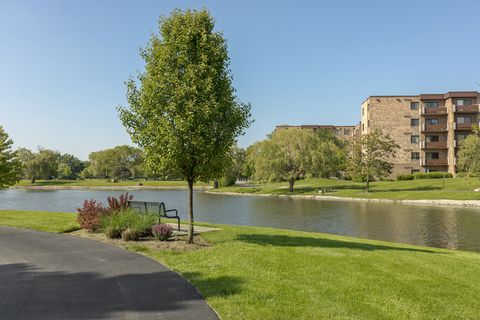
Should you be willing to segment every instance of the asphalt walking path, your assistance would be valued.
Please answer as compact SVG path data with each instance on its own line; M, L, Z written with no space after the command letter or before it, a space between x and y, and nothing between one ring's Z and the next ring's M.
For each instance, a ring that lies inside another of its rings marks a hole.
M217 315L206 303L193 286L177 274L158 263L146 257L108 244L66 235L39 232L14 228L0 227L0 319L47 319L51 320L80 319L197 319L218 319Z

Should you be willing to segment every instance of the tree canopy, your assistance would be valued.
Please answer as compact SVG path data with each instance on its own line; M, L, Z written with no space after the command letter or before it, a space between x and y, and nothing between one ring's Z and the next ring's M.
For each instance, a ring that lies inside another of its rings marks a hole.
M249 151L249 162L253 163L254 171L254 176L257 180L264 181L275 181L284 180L289 181L289 191L293 192L294 184L297 180L308 176L329 176L336 173L341 166L342 152L334 136L324 132L315 132L311 130L295 129L279 130L270 135L270 137L255 144Z
M370 133L362 136L361 140L351 145L351 147L347 161L347 171L353 179L367 182L366 183L366 190L369 191L370 182L376 178L382 178L391 174L393 167L392 160L396 153L396 151L399 147L389 135L384 135L381 130L375 130Z
M467 177L473 175L480 175L480 131L477 126L473 131L473 134L469 135L460 143L460 147L458 153L458 166L459 170L465 172Z
M20 179L21 175L21 165L17 157L16 152L12 150L13 141L9 137L1 125L0 128L0 190L14 184Z
M221 33L214 31L215 21L206 9L200 10L173 11L170 16L160 18L160 34L153 34L148 45L141 54L146 63L145 70L137 79L130 79L127 84L127 94L128 108L119 108L119 115L134 143L138 144L145 152L146 169L154 173L180 177L188 182L189 190L188 206L189 226L189 242L193 241L193 183L198 180L209 180L221 177L229 160L230 150L236 139L250 123L250 105L239 102L233 88L226 42Z

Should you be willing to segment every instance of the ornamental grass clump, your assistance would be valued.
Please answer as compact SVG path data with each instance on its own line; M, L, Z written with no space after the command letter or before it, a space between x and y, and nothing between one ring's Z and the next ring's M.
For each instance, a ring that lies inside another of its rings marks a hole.
M141 237L149 234L151 226L157 221L157 216L154 214L140 214L131 209L125 209L121 211L104 216L101 221L102 229L106 237L111 238L121 238L127 241L136 241Z
M173 227L168 224L157 224L152 227L152 234L154 235L157 240L164 241L168 240L173 234Z

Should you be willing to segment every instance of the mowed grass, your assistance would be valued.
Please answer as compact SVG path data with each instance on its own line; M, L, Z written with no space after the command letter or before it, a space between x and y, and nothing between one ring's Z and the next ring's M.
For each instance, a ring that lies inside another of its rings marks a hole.
M100 186L112 187L121 186L138 186L140 183L144 186L148 186L173 187L187 187L187 182L183 181L158 181L139 179L133 180L129 180L114 182L109 181L111 180L99 179L87 179L83 180L37 180L33 185L30 180L21 180L14 186L83 186L91 187ZM201 182L197 182L194 186L208 186L208 183Z
M350 181L331 179L323 179L315 178L297 181L294 187L294 192L290 193L288 189L288 183L284 182L264 184L251 187L240 187L236 186L217 189L211 191L218 192L229 192L267 194L273 194L318 195L322 189L329 189L334 192L326 194L341 197L392 199L406 200L431 199L468 200L480 200L480 192L474 192L473 190L480 187L480 178L470 178L468 189L466 180L462 178L438 179L424 179L404 181L379 181L371 183L370 188L370 192L365 192L365 183L354 182Z
M210 243L209 247L194 251L175 251L150 249L140 243L132 243L129 248L151 257L180 273L197 287L202 294L223 319L477 319L480 311L480 254L403 245L323 234L262 228L215 225L223 230L201 234L203 238ZM15 217L21 219L37 214L43 218L36 221L57 223L56 214L18 212ZM70 221L65 221L65 229L75 220L68 214ZM0 225L4 221L0 214Z
M41 211L27 211L5 210L0 210L0 225L14 227L30 229L47 232L62 233L74 231L79 229L79 225L76 220L76 214L70 213L61 213Z

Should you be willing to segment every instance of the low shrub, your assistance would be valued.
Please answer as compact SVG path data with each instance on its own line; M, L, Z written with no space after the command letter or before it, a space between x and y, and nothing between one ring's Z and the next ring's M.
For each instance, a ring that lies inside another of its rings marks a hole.
M460 172L455 175L459 178L463 178L467 177L467 174L466 172ZM468 177L471 178L479 178L480 176L480 174L470 173L469 175L468 173Z
M173 229L171 225L167 224L157 224L152 227L152 233L155 237L156 238L161 241L165 241L169 239L173 234Z
M78 213L77 220L80 225L81 229L86 229L92 231L98 230L101 226L101 222L102 218L108 211L101 203L97 203L96 200L90 199L92 200L85 200L82 207L77 209Z
M112 238L124 237L123 233L130 228L129 235L126 235L130 240L149 235L152 225L156 223L158 217L154 214L149 213L145 214L140 214L131 209L125 209L119 212L102 216L101 225L105 236Z
M104 232L105 236L110 239L116 239L121 237L122 233L120 229L118 228L112 227L110 226L106 228L105 227Z
M400 175L397 175L396 179L398 180L396 181L400 181L413 180L414 178L415 177L411 174L404 174Z
M128 228L122 232L121 235L122 240L127 241L138 241L140 237L141 233L141 231L136 229L130 228Z
M418 172L413 174L415 180L416 179L434 179L449 178L453 178L453 176L451 173L445 172Z

